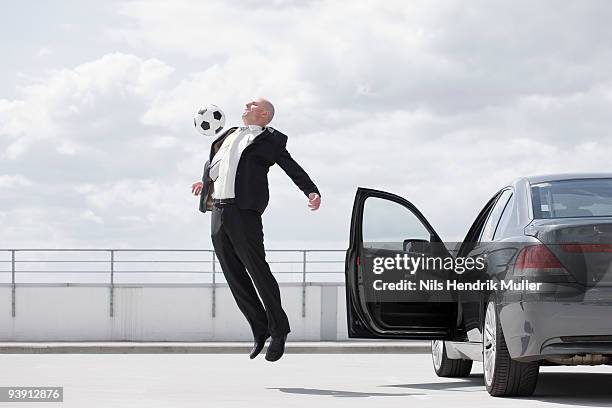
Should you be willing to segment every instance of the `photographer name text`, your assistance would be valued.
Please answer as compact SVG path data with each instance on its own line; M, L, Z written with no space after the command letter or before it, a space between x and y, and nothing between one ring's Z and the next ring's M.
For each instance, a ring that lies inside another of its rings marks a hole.
M412 281L404 279L394 282L386 282L382 280L373 280L373 289L376 291L473 291L486 291L503 290L526 291L539 291L542 284L541 282L530 282L526 280L515 281L511 280L503 281L494 281L490 280L473 282L460 282L456 280L452 280L440 281L431 279L431 280Z

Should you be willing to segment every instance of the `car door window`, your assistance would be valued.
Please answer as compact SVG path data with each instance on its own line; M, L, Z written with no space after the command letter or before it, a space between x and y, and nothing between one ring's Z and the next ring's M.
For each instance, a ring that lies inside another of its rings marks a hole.
M488 242L492 241L495 230L500 218L503 211L512 193L513 192L509 189L502 191L495 205L491 211L482 231L479 242Z
M399 250L403 249L404 241L408 239L430 241L431 237L430 233L423 223L411 210L400 204L389 200L376 197L369 197L364 201L363 218L363 226L362 235L364 248L370 248Z
M514 198L513 194L511 194L505 206L496 228L493 236L493 240L496 240L505 237L506 235L507 228L511 219L512 210L514 206Z

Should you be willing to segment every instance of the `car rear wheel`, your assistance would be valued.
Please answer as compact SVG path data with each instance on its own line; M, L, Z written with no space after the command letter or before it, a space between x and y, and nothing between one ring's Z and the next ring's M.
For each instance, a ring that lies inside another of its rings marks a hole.
M488 301L483 331L483 366L486 389L493 396L527 396L533 393L537 383L539 368L539 362L519 362L510 358L502 329L497 315L494 301Z
M470 374L472 366L472 360L456 359L451 359L447 357L445 342L441 340L433 340L431 344L432 360L435 372L440 377L466 377Z

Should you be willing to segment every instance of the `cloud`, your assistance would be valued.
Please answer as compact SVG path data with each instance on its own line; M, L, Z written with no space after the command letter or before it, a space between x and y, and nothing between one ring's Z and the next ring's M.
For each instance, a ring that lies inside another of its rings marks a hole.
M35 56L39 58L43 58L49 56L53 54L53 50L51 48L47 47L40 47L36 52Z
M72 69L55 70L45 77L19 88L21 98L13 101L0 100L0 156L13 160L19 157L39 142L62 144L69 141L76 145L83 140L96 138L100 140L121 139L120 127L127 124L138 125L139 107L148 100L153 99L158 88L171 73L173 69L159 60L144 60L132 55L114 53L103 56L95 61L82 64Z
M492 105L506 105L526 94L548 94L559 95L581 91L609 79L608 71L612 68L612 49L604 45L612 30L604 18L612 14L606 2L593 2L587 8L582 4L567 4L560 8L556 2L474 2L467 6L463 2L391 1L380 4L357 2L316 1L284 4L278 8L255 6L250 2L208 2L205 8L192 1L166 2L135 2L123 3L120 12L132 23L125 27L109 29L109 37L136 46L151 46L168 52L184 54L206 67L215 66L222 72L230 94L236 87L235 70L226 70L237 57L244 68L243 75L257 79L273 67L272 73L287 72L316 97L316 102L332 108L349 105L352 110L427 109L446 114L482 109ZM246 78L237 82L249 86ZM277 83L280 88L284 82L279 79ZM179 28L174 21L182 21ZM261 59L269 63L260 65Z
M85 210L80 213L80 218L84 220L90 221L99 224L103 224L104 222L102 218L97 215L91 210Z
M277 108L273 126L289 135L289 151L310 174L323 194L320 212L308 212L305 198L277 166L270 170L271 201L264 217L267 247L346 247L353 196L357 185L391 191L407 198L420 208L445 240L460 240L485 202L508 181L518 176L544 173L607 170L611 149L609 144L612 85L612 27L608 24L612 6L603 0L586 3L476 1L472 2L390 1L384 3L320 1L236 2L208 1L204 8L199 1L127 1L118 8L121 23L107 23L104 34L119 49L129 49L131 53L106 53L74 67L52 71L19 87L19 98L0 101L0 159L7 177L19 174L32 184L4 181L8 200L0 204L0 210L13 220L10 229L17 240L38 242L35 223L20 229L26 207L44 232L61 242L131 246L209 247L208 218L197 213L197 200L189 195L191 182L198 179L211 141L193 132L192 115L200 104L215 103L224 109L230 125L238 123L243 103L257 95L269 96Z
M2 210L9 218L7 229L14 231L14 235L5 235L4 239L47 243L46 235L32 233L31 228L21 228L24 218L15 216L26 209L40 217L41 231L55 224L63 242L86 240L124 240L121 236L104 229L92 228L92 223L111 229L120 230L129 238L130 232L122 230L124 224L114 211L132 212L144 217L151 225L165 217L173 220L187 212L177 210L185 203L175 203L172 195L160 196L179 185L187 187L191 178L181 181L175 180L176 167L184 153L174 136L160 135L159 129L143 125L140 119L171 76L174 68L156 59L144 59L128 54L112 53L75 67L52 71L45 76L18 89L20 98L15 100L0 100L0 156L3 172L0 176L0 187L3 191Z
M29 186L32 184L30 180L20 175L0 175L0 188L10 188L16 186Z

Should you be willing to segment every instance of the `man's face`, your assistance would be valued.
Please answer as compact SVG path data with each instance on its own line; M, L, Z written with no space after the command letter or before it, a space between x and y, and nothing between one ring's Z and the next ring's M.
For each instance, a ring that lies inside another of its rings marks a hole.
M243 123L246 125L261 125L266 123L266 111L261 100L257 99L246 103L242 116Z

